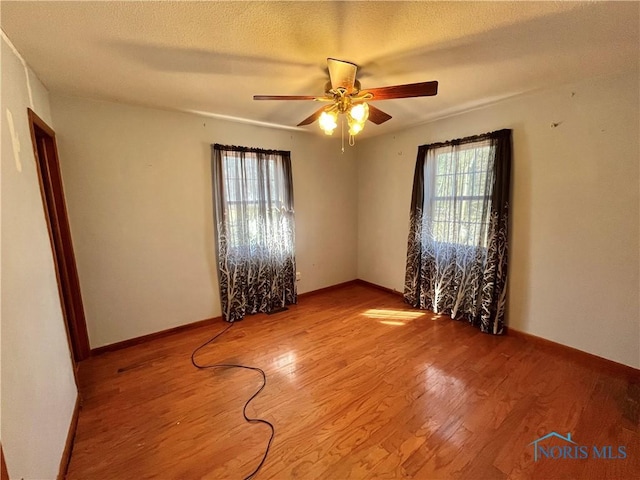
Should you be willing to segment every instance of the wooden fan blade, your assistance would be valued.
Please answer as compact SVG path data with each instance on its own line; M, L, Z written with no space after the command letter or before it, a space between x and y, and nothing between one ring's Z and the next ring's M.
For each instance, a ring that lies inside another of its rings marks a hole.
M313 96L305 96L285 95L279 96L281 95L254 95L253 98L255 100L315 100L319 97Z
M372 94L374 96L367 101L407 98L413 97L432 96L437 94L438 85L438 81L431 81L418 83L368 89L361 91L360 95L368 93Z
M370 104L369 105L369 115L368 120L372 122L377 125L379 125L391 119L392 116Z
M315 112L311 115L299 123L297 126L303 126L308 125L312 123L318 119L322 113L327 107L322 107Z
M353 92L356 77L357 65L350 62L329 58L328 57L327 61L332 88L334 90L341 87L345 89L349 93Z

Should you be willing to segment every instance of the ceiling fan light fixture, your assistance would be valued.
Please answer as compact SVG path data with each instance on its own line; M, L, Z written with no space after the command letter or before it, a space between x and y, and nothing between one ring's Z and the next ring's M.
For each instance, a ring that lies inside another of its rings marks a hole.
M325 111L320 114L319 120L319 125L326 135L331 135L337 126L337 113L334 111Z
M364 128L364 127L369 115L369 108L368 104L363 102L353 105L351 105L347 113L347 118L349 126L349 135L354 136L361 132Z
M362 131L364 127L364 123L352 122L350 122L349 127L349 135L354 136L361 132Z
M369 114L369 107L367 103L363 102L351 106L349 111L349 115L355 122L359 123L364 124L368 118Z
M436 95L438 91L438 81L433 81L374 88L361 89L360 81L356 78L357 68L355 63L328 57L327 61L329 80L325 85L325 93L321 96L297 95L254 95L254 100L311 100L330 103L318 109L298 124L299 127L308 125L318 120L321 128L326 135L332 135L337 126L338 115L346 116L349 129L349 144L353 146L354 136L363 130L367 119L378 126L391 119L391 115L373 106L369 106L365 101L373 101L431 96ZM345 125L344 118L341 118L341 129L344 143Z

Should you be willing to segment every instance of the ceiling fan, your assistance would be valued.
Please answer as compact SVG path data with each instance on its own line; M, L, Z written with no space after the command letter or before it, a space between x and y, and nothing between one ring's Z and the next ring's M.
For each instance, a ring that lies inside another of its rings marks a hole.
M432 96L437 95L438 81L432 81L376 88L362 89L360 81L356 79L357 65L351 62L329 58L327 60L330 80L325 86L325 92L324 96L294 95L254 95L253 100L310 100L329 103L301 121L298 126L308 125L318 120L322 129L327 135L331 135L337 126L338 115L343 114L347 117L349 128L350 140L363 129L367 120L379 125L391 119L391 115L367 103L374 101L415 97Z

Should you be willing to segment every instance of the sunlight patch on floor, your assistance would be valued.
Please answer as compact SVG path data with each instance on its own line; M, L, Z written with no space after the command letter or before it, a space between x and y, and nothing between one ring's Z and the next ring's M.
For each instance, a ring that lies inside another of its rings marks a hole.
M468 394L467 386L467 382L463 379L458 378L451 372L446 371L434 365L430 365L423 371L424 379L424 383L427 389L427 394L424 399L434 396L440 400L448 398L459 398Z
M279 372L290 377L290 379L294 378L296 373L296 359L297 361L296 352L290 351L281 355L273 360L272 365L279 370Z
M409 321L416 319L425 315L425 312L415 312L402 310L386 309L370 309L361 314L366 317L378 320L381 324L399 326L405 325Z

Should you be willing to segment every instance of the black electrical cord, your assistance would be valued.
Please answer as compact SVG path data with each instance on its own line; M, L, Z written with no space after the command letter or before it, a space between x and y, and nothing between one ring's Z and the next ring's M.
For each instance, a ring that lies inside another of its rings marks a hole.
M271 435L266 447L265 452L259 464L244 480L250 480L255 477L265 462L273 439L275 434L275 430L273 424L266 420L258 418L251 418L247 416L246 411L249 404L266 386L266 374L261 368L237 364L222 364L200 365L195 360L195 356L197 352L214 341L230 329L235 323L230 324L206 342L195 349L191 355L191 361L194 367L204 370L218 368L239 368L256 371L260 373L262 377L262 384L258 390L248 399L243 408L243 415L246 422L253 423L259 423L266 424L271 430Z

